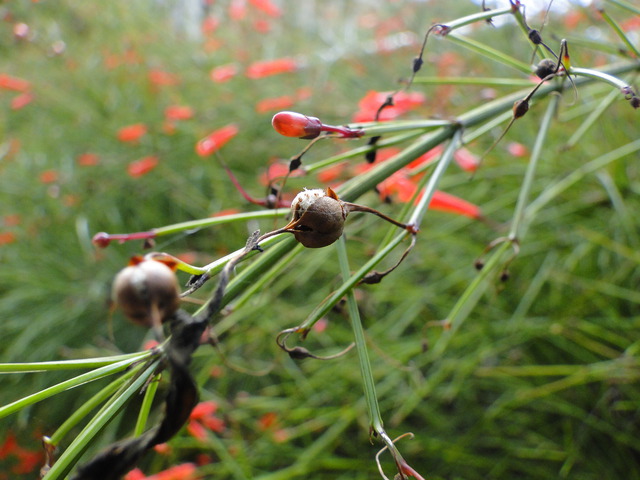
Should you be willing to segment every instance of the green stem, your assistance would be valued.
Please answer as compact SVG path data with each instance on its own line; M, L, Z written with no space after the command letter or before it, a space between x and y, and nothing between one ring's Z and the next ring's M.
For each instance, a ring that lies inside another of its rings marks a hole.
M101 390L71 414L59 428L53 434L48 441L49 444L57 446L67 433L71 430L95 408L109 398L121 385L135 374L135 369L119 377Z
M135 360L128 359L102 367L96 369L60 383L8 404L0 408L0 418L10 415L28 406L46 399L57 394L81 385L127 369Z
M160 360L155 360L146 366L143 372L119 395L112 402L90 421L53 465L42 480L55 480L62 479L77 462L80 456L85 450L94 437L110 422L129 399L140 390L147 380L154 372Z
M375 384L368 354L365 337L360 318L357 303L352 289L346 292L348 309L355 341L356 349L358 356L360 369L363 382L364 391L369 413L371 428L378 433L384 431L383 423L380 412L375 389ZM341 274L345 282L349 281L351 274L348 259L345 236L342 236L337 243L337 248Z
M600 7L599 11L603 18L616 33L632 52L636 58L640 58L640 51L633 45L620 26L608 13L605 9L601 8Z
M553 118L560 100L558 95L552 97L547 108L539 128L535 143L533 147L527 170L519 193L509 233L509 239L516 242L525 233L521 225L523 218L523 212L529 201L530 194L537 168L541 155L551 124Z
M443 24L447 29L446 34L454 30L477 22L489 20L494 17L502 16L503 15L510 14L514 11L511 6L500 9L489 10L469 15Z
M530 65L505 54L501 51L493 48L469 38L456 35L447 35L447 38L454 43L498 62L516 69L517 70L528 75L532 72Z
M627 83L620 79L612 75L605 72L596 70L576 67L571 67L570 74L589 78L602 81L611 85L621 90L623 90L629 87ZM640 69L640 64L638 64L636 68Z
M409 235L408 232L403 232L392 239L392 241L381 250L376 253L368 262L355 273L350 276L330 297L315 308L299 328L303 334L309 331L312 326L321 318L325 315L345 296L347 292L351 291L362 278L368 273L399 244Z
M630 11L633 13L640 15L640 8L633 5L623 0L604 0L609 3L613 4Z
M462 130L458 129L454 134L452 139L443 153L432 175L428 176L428 181L421 198L407 223L419 227L432 199L433 195L447 168L450 164L455 152L459 147Z
M152 353L147 351L107 357L101 357L86 359L41 362L21 363L8 363L0 364L0 373L4 374L9 373L31 373L47 371L92 368L107 366L122 361L131 360L131 362L141 360Z
M497 78L493 77L416 77L413 82L414 84L431 85L460 85L504 87L526 87L531 85L531 81L527 79Z
M158 386L159 386L161 375L157 374L147 385L142 403L140 408L133 435L138 436L144 432L148 418Z

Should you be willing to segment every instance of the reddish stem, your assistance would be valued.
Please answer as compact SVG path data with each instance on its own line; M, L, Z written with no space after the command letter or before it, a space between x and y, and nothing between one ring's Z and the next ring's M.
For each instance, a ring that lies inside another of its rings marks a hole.
M153 230L123 234L109 234L105 232L100 232L94 235L92 242L96 247L105 248L113 241L118 241L119 243L123 243L127 241L138 240L147 240L155 238L157 234L156 229Z

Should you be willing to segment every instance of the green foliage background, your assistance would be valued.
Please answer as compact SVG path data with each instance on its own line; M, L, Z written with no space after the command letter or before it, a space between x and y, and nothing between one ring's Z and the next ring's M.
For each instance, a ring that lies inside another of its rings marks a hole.
M255 113L256 101L310 87L312 94L293 108L335 124L347 123L367 90L392 90L407 73L417 45L378 55L369 51L376 30L366 25L388 25L389 32L413 32L418 42L430 24L478 11L467 2L384 2L366 9L361 2L283 2L284 17L273 21L271 33L259 34L250 22L262 17L256 9L245 22L223 21L215 32L216 48L190 36L178 2L14 2L0 4L0 71L32 81L35 100L21 110L11 110L12 92L0 91L0 223L17 214L19 226L0 225L18 240L0 247L0 362L19 362L88 357L140 350L148 333L108 310L109 281L142 246L133 242L98 251L90 243L93 233L138 231L207 216L228 208L250 209L230 183L215 158L199 158L194 151L195 142L214 129L235 121L241 131L221 152L246 189L259 196L264 190L257 178L273 158L287 159L305 146L303 142L278 136L270 127L270 114ZM412 430L417 437L399 442L405 458L427 478L640 478L640 400L638 350L640 344L638 227L639 157L637 152L584 177L545 206L533 220L505 283L496 276L487 292L439 357L429 353L443 332L438 325L477 274L472 263L500 233L483 223L429 211L416 248L403 265L380 285L356 290L368 335L382 413L391 436ZM149 474L207 451L215 460L201 470L209 478L372 478L376 473L356 355L352 353L332 362L295 362L277 348L273 339L279 330L299 324L339 283L336 252L330 248L304 251L218 324L220 351L201 347L194 366L202 386L202 399L216 401L228 428L203 444L186 435L172 440L172 456L148 455L142 468ZM591 160L638 138L637 115L620 96L572 150L561 148L591 110L612 90L607 84L581 89L577 102L566 92L534 183L533 197ZM516 140L531 149L546 99L515 125L474 176L452 168L441 188L478 204L499 225L510 221L527 162L509 155L506 144ZM0 420L0 434L16 432L21 442L37 450L37 434L49 434L100 385L86 385ZM199 266L242 246L249 231L274 227L268 220L258 225L232 225L159 239L156 251L191 252ZM455 53L453 72L463 77L524 76L436 37L430 41L421 75L437 77L436 67L446 54ZM254 80L240 76L218 85L207 74L216 65L302 55L309 66L293 74ZM547 38L569 37L573 64L587 67L610 59L581 42L595 23L612 44L618 42L591 10L583 9L582 23L568 33L562 15L551 13ZM480 86L455 87L445 102L437 86L415 84L429 100L410 117L456 116L482 103L487 92ZM352 269L363 264L390 229L377 218L353 217L346 226ZM527 40L514 24L498 28L480 25L469 35L528 63L531 53ZM310 335L304 346L317 353L333 353L352 341L347 315L339 309L329 314L327 331ZM1 375L0 398L4 404L68 377L62 373ZM162 132L164 108L174 103L193 106L196 118L179 123L173 136ZM128 434L136 411L132 406L89 451ZM119 127L142 121L151 129L138 145L125 145L115 138ZM127 176L126 164L151 153L161 158L158 168L138 179ZM352 145L338 142L315 147L304 162L319 160ZM179 75L178 85L158 87L148 80L152 68ZM358 201L398 215L402 205L381 203L373 191ZM30 41L17 41L10 30L17 20L28 24L35 35ZM287 441L278 441L275 428L260 429L261 417L275 411L278 429L286 432ZM501 126L467 147L480 155L500 133ZM99 165L79 167L77 156L88 151L101 155ZM292 178L289 190L318 186L317 178ZM42 184L39 174L54 168L59 176L55 184ZM51 46L62 39L67 47L62 55L50 54ZM216 1L211 13L224 15L228 2ZM111 55L124 59L115 69L104 66ZM515 89L496 88L500 96ZM629 14L611 9L621 19Z

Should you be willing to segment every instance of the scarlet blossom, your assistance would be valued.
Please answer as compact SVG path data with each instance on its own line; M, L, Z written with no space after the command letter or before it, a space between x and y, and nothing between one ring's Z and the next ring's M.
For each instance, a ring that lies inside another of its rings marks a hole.
M256 8L269 16L276 18L282 16L282 10L270 0L248 0Z
M258 428L263 431L268 429L272 427L276 424L278 419L278 415L274 412L268 412L263 414L258 421Z
M24 92L28 91L31 87L31 83L28 81L21 78L9 75L4 73L0 73L0 90L7 90L19 92Z
M220 20L216 17L208 16L203 21L201 25L201 30L204 35L210 35L217 29L220 24Z
M265 113L271 111L279 111L290 107L294 105L295 100L292 96L288 95L284 95L278 97L268 98L261 100L256 104L255 109L257 113Z
M244 19L246 15L247 11L246 4L246 0L231 0L228 12L231 19L237 21Z
M138 141L146 134L148 130L146 125L142 123L137 123L120 128L117 133L117 137L121 142L128 143L133 143Z
M225 425L223 420L214 415L218 407L216 403L212 401L206 401L198 403L191 412L187 426L187 431L195 438L202 440L206 440L209 431L217 432L219 433L225 431Z
M270 32L271 30L271 24L268 20L264 19L257 19L253 21L253 27L255 31L262 34L266 34Z
M12 99L11 104L11 110L19 110L30 104L35 98L33 94L26 92L28 93L23 93L19 95Z
M456 196L440 191L435 191L430 202L429 207L432 209L440 211L470 217L468 218L478 219L483 216L479 207L471 203ZM420 196L416 201L419 201Z
M164 110L165 119L169 121L178 121L191 119L193 117L194 113L192 108L188 106L182 105L170 105Z
M159 162L158 157L154 156L147 156L137 160L129 163L127 167L127 172L129 176L133 178L137 178L142 176L146 174L155 169Z
M422 93L416 92L397 92L393 98L393 105L385 107L379 114L378 121L384 121L392 120L425 103L426 98ZM371 90L358 103L359 110L354 115L353 122L365 122L374 121L379 108L386 102L390 92L379 92Z
M146 476L141 470L137 468L129 472L124 476L124 480L196 480L200 477L197 472L197 467L191 463L184 463L186 464L177 465L151 476Z
M261 174L259 178L260 183L265 186L270 186L274 179L281 178L285 176L289 173L289 163L274 162L267 167L267 171ZM300 176L304 174L299 170L294 170L290 176Z
M54 183L58 181L59 175L57 171L52 169L49 169L44 171L40 173L39 178L40 182L44 184L49 184Z
M442 144L437 146L410 162L406 168L413 169L426 166L436 160L441 154L443 150Z
M235 124L230 124L228 125L216 130L197 142L196 147L196 153L200 156L209 156L218 150L238 134L239 130L238 126Z
M319 181L323 183L327 183L332 182L338 179L347 167L347 162L341 162L326 168L319 172L317 176Z
M510 142L507 146L507 150L509 154L515 157L524 157L528 155L528 150L526 146L518 142Z
M476 171L480 163L480 157L474 154L467 149L463 147L455 151L454 156L454 160L463 170L468 172L472 172Z
M226 65L221 65L214 68L210 71L210 77L212 81L218 83L222 83L227 81L231 79L237 75L239 71L238 65L234 64L224 64Z
M632 17L627 20L623 21L620 26L621 26L622 30L626 32L634 30L640 30L640 16L630 16Z
M408 176L404 170L400 170L391 175L377 186L381 199L385 199L396 195L398 201L403 202L409 202L417 190L417 186Z
M247 68L246 75L248 78L257 79L279 74L294 72L299 69L299 64L296 60L286 57L278 59L254 62Z
M158 69L154 69L149 71L148 76L150 82L155 85L162 86L172 86L180 84L180 78L175 74Z
M79 166L93 166L98 165L100 161L100 157L96 154L87 152L79 155L76 160Z
M2 222L4 226L16 226L20 224L22 220L20 215L18 214L7 214L9 215L5 215L2 219Z

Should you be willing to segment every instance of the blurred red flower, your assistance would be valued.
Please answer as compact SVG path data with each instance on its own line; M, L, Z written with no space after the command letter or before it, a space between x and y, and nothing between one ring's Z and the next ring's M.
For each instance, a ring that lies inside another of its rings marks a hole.
M300 67L297 61L291 58L286 57L278 59L253 62L247 69L246 74L247 78L256 79L278 74L294 72Z
M18 110L23 108L28 105L33 101L35 97L32 93L23 93L12 99L11 104L11 110Z
M87 152L79 155L76 160L80 166L94 166L100 163L100 157L96 154Z
M216 403L212 401L204 401L195 406L190 415L189 422L187 425L187 431L195 438L202 440L206 440L209 431L217 432L219 433L225 431L225 425L224 421L215 415L218 407Z
M142 176L146 174L155 169L158 164L158 157L154 156L147 156L137 160L129 163L127 167L127 172L131 178L137 178Z
M21 78L9 75L4 73L0 73L0 90L9 90L19 92L24 92L28 91L31 87L30 82Z
M145 124L141 123L137 123L123 127L118 130L117 137L121 142L130 143L136 142L148 132L147 128Z
M480 157L474 154L467 149L463 147L455 151L454 156L454 160L463 170L468 172L472 172L476 171L480 163Z
M250 2L256 8L269 16L276 18L282 16L282 10L270 0L249 0L249 4Z
M172 86L180 84L180 78L176 74L157 69L153 69L149 71L148 76L150 82L155 85L162 86Z
M197 142L196 147L196 153L200 156L208 156L217 151L239 133L239 129L236 124L230 124L228 125L216 130Z
M246 0L231 0L228 12L230 19L237 21L244 19L246 15L247 11L246 4Z
M295 103L295 99L290 95L284 95L278 97L268 98L261 100L256 104L255 109L257 113L266 113L266 112L283 110L293 106Z
M416 92L398 92L393 99L393 105L384 108L380 113L379 120L384 121L392 120L416 107L423 105L426 99L423 93ZM353 122L365 122L374 121L377 112L381 105L384 104L388 96L392 92L381 92L370 90L358 103L359 110L354 115Z
M59 176L58 172L57 171L53 169L49 169L49 170L42 171L39 176L39 179L41 183L46 184L54 183L58 180Z
M210 76L211 80L217 83L222 83L227 81L234 77L238 74L239 70L238 65L234 64L226 64L213 68L210 72Z
M194 114L192 107L181 105L171 105L166 107L164 113L166 120L171 121L178 121L191 119Z

